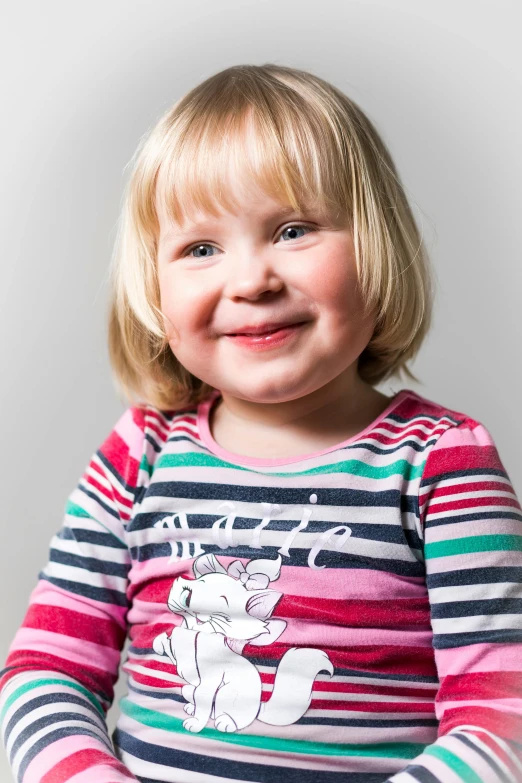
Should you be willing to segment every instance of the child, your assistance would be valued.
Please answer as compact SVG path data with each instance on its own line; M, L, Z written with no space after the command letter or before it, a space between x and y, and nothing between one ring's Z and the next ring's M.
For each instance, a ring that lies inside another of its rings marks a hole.
M403 371L419 349L430 323L431 287L426 254L390 154L365 114L339 90L307 72L269 64L231 67L201 83L166 113L140 147L129 183L114 263L109 342L114 375L130 404L89 463L67 503L63 525L51 542L50 557L32 594L27 615L12 644L1 678L3 739L13 772L19 783L86 783L239 781L301 783L512 783L522 778L522 514L516 495L486 427L407 388L385 397L374 386ZM126 636L131 639L125 664L129 687L111 743L105 721Z

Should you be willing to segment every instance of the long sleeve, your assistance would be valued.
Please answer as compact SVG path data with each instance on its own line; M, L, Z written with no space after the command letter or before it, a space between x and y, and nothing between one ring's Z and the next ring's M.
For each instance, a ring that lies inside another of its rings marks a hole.
M49 558L31 595L26 615L11 645L4 668L0 675L0 722L4 744L14 777L20 783L93 783L125 783L136 779L116 757L109 737L105 717L114 697L113 686L117 679L121 652L126 637L127 589L130 554L124 539L124 531L135 501L144 436L142 410L137 407L127 409L98 450L94 453L77 485L68 497L61 529L51 540Z
M440 684L436 698L436 715L439 722L438 738L404 769L389 779L389 783L520 783L522 779L522 515L520 505L490 434L482 424L469 420L447 429L432 447L425 463L419 493L419 514L424 537L424 552L427 587L429 596L435 660Z

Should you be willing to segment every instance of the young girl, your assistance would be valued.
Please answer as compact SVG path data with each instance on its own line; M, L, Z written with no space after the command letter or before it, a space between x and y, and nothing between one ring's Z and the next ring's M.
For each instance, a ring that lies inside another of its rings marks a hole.
M114 263L109 342L115 377L130 404L90 461L66 505L65 514L2 673L2 729L7 755L18 783L91 783L240 781L300 783L512 783L522 779L522 511L489 432L480 422L404 388L388 398L374 386L408 368L430 326L431 287L426 254L391 156L367 116L339 90L307 72L270 64L231 67L201 83L165 114L140 147L128 188ZM123 667L129 684L111 744L105 722L126 636L131 640Z

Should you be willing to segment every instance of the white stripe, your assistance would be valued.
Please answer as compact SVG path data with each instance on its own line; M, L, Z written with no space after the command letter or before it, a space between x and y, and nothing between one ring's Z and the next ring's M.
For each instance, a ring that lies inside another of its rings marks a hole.
M520 598L520 584L517 582L501 582L498 583L458 585L458 593L455 592L455 587L451 586L434 588L429 589L430 603L435 604L447 603L457 601L462 601L483 600L499 598Z
M472 632L500 630L522 629L522 615L518 614L497 614L495 615L480 615L468 617L460 617L441 619L432 619L432 625L434 634L453 634L457 635Z
M58 579L62 579L77 583L118 591L125 594L126 586L126 579L122 577L111 576L87 570L82 568L70 566L53 562L49 562L43 570L45 575Z

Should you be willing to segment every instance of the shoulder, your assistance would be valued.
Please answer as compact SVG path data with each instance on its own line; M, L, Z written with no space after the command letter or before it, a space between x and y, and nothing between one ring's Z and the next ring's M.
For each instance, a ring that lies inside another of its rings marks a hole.
M436 448L442 448L452 443L456 445L460 444L493 445L493 438L482 422L465 412L435 401L408 389L394 412L398 417L419 428L424 434L424 446L427 453Z
M497 449L493 436L485 424L467 413L436 402L412 391L404 400L404 409L425 428L427 436L424 440L423 468L421 486L450 477L454 480L458 476L501 476L506 478L507 474Z

